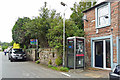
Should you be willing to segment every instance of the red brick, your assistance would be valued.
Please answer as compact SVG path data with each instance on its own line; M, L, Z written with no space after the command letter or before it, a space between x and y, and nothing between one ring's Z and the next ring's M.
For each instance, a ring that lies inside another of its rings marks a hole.
M91 61L91 38L105 36L113 35L113 43L116 44L116 37L119 36L120 34L119 30L120 31L119 25L120 27L120 14L119 16L120 12L120 2L113 2L111 4L111 25L110 26L98 29L98 34L96 34L96 28L95 23L97 22L92 22L90 21L95 20L95 9L93 9L89 11L88 10L85 14L84 12L84 15L87 15L88 22L84 21L84 27L86 38L86 48L87 56L89 57L89 61ZM113 55L114 53L113 60L115 62L117 62L117 49L115 45L113 48ZM113 33L112 35L111 29L113 26ZM90 67L90 63L92 62L88 62L88 63ZM119 3L119 5L117 4ZM118 34L119 31L119 35ZM89 43L88 41L89 39Z

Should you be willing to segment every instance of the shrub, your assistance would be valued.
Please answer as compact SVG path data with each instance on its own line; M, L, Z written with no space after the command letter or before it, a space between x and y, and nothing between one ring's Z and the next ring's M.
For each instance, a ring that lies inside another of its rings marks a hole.
M62 67L61 66L60 71L68 72L69 70L70 69L66 67Z
M36 64L39 64L41 62L38 60L37 59Z
M52 65L48 65L49 69L50 68L54 67Z
M59 68L54 66L52 67L51 68L55 70L59 70Z
M60 66L62 63L62 59L63 58L60 57L56 58L55 62L57 66Z
M48 61L48 65L51 65L52 63L51 59Z

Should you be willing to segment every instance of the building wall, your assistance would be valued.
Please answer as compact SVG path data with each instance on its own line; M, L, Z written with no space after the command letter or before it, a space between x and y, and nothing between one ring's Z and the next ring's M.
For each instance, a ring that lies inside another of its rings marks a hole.
M120 36L120 15L118 15L118 19L119 23L118 21L119 28L119 32L118 30L119 34L118 32L119 36ZM118 6L119 10L118 8L118 14L120 14L120 2L119 1Z
M118 18L118 13L120 12L120 8L118 7L120 7L119 2L111 2L111 25L109 26L98 29L98 33L96 33L96 29L97 31L95 24L96 23L95 20L95 8L86 12L86 13L83 14L88 16L87 17L88 22L84 21L84 27L86 42L86 52L88 56L89 60L90 61L86 64L90 66L91 62L91 38L106 36L108 36L112 35L113 43L113 62L116 63L117 61L117 54L116 41L116 37L118 37L118 31L120 31L119 25L120 26L118 21L120 21L120 20L117 20L120 19L120 17ZM110 30L113 29L113 31Z

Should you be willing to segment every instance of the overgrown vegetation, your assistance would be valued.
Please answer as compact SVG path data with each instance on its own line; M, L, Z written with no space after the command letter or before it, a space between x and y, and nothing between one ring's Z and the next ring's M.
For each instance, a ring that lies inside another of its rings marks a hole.
M60 71L68 72L69 70L69 68L65 67L60 67Z
M37 59L36 64L39 64L41 62L38 60Z
M56 58L55 62L57 66L63 65L62 64L62 59L63 58L60 57Z
M51 59L48 61L48 65L51 65L52 63Z
M69 70L69 68L65 67L58 67L50 65L48 65L49 68L59 71L68 72Z
M57 12L56 14L56 10L50 10L46 7L46 3L45 6L41 8L40 8L39 12L40 10L39 16L34 18L35 19L30 19L29 17L19 18L18 19L13 27L12 32L12 37L14 42L17 42L22 46L20 47L25 49L33 47L33 46L30 45L30 39L38 39L38 43L40 48L47 48L51 47L57 49L58 53L57 55L60 57L62 56L63 50L63 20L60 14L59 16ZM65 28L66 30L65 35L66 33L65 37L67 40L67 37L76 36L82 37L84 36L84 32L83 28L84 28L83 24L83 20L82 19L83 15L82 11L84 11L86 9L91 7L91 2L79 2L79 4L75 3L72 9L71 7L72 12L73 11L70 17L70 19L66 19L65 24ZM57 66L61 65L62 64L62 60L61 58L57 58L55 62ZM48 63L51 64L51 62ZM94 4L95 6L95 3Z

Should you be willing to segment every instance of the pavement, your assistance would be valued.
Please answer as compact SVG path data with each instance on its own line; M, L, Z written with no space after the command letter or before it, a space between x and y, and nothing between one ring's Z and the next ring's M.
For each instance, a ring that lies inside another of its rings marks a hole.
M7 56L4 56L4 54L0 52L0 79L3 78L109 78L109 72L111 71L105 70L100 70L94 69L96 70L91 69L87 69L83 70L84 69L79 69L73 70L75 69L70 69L69 72L62 72L53 70L47 67L45 67L41 65L37 64L33 62L27 61L23 62L19 61L21 62L17 61L19 62L11 62L9 61Z
M77 70L72 69L67 73L69 74L73 73L74 74L85 76L86 78L90 77L91 78L109 78L109 72L112 72L109 70L98 70L100 69L96 70L92 70L86 69L85 70L81 69L75 69Z

